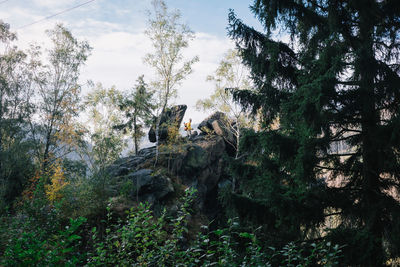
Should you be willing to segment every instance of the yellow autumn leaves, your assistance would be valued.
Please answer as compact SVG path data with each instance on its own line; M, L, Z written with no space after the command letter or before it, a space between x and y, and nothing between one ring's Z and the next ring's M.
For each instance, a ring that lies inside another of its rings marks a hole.
M48 172L50 179L50 183L45 185L45 193L49 201L53 203L55 201L59 200L63 197L62 193L62 189L70 183L66 181L66 180L60 163L56 162L52 164L48 171Z

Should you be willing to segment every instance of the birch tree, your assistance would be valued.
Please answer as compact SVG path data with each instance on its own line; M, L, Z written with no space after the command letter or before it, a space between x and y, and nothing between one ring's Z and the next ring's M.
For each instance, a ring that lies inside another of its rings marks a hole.
M127 146L124 134L116 130L113 126L122 124L123 120L123 115L118 106L122 99L122 95L114 86L108 89L104 88L101 84L97 84L95 88L89 93L85 99L85 105L88 118L86 125L88 137L87 140L91 146L86 148L84 153L89 163L89 167L92 173L98 173L103 176L104 169L118 159L122 152Z
M168 106L171 100L177 96L177 88L186 77L192 73L192 65L200 59L196 56L188 59L184 58L183 53L184 49L188 47L190 41L194 39L194 34L187 25L181 22L181 14L179 10L169 11L166 4L163 0L153 0L152 3L153 10L148 12L148 27L145 33L151 40L153 51L145 55L144 62L154 69L155 73L155 79L152 85L156 91L156 100L157 104L156 113L156 137L157 157L158 155L158 135L159 129L160 115Z

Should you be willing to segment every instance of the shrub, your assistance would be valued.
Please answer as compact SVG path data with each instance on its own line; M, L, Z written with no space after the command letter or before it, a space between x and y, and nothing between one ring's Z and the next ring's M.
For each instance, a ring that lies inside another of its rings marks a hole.
M66 266L75 266L84 262L86 255L80 252L79 247L81 237L78 230L81 225L87 220L83 217L76 219L71 219L69 224L63 229L50 235L40 228L33 228L29 231L24 231L19 235L15 235L13 240L9 240L8 245L5 250L2 262L5 266L57 266L61 265Z

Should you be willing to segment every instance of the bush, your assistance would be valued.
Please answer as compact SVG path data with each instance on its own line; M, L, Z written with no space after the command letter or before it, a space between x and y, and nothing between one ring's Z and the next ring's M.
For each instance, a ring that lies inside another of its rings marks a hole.
M229 220L226 228L209 231L208 226L203 226L201 231L195 239L190 242L187 237L190 214L190 209L194 194L194 190L187 190L185 196L181 200L177 215L173 218L167 218L164 211L163 215L158 218L154 217L149 204L141 203L131 209L125 222L112 223L112 215L108 206L107 225L103 238L99 238L103 234L95 228L92 231L93 250L90 255L88 262L89 266L119 265L126 266L337 266L341 251L340 246L333 246L329 243L322 243L300 244L290 243L281 249L269 248L264 248L257 239L255 232L240 231L239 223L235 220Z
M90 256L88 262L88 266L99 266L119 264L123 266L126 265L140 265L175 266L183 263L184 250L182 250L181 244L184 239L184 234L187 233L187 226L189 214L189 208L192 202L194 191L188 190L185 197L183 198L176 218L170 219L166 218L166 214L165 210L159 218L154 217L149 204L140 203L129 211L128 216L124 224L120 221L115 224L111 224L112 218L110 207L107 208L108 212L107 217L107 227L103 238L100 237L102 233L95 228L92 229L93 251Z
M188 227L191 222L191 209L195 191L188 189L180 200L177 213L172 217L168 217L165 208L159 218L154 217L150 204L140 203L136 206L131 208L125 220L114 218L111 212L111 203L107 207L107 215L103 223L104 228L93 227L90 233L91 237L88 243L82 244L83 238L80 229L90 229L87 225L83 228L86 218L69 219L67 226L63 222L57 205L49 209L49 205L44 205L43 201L47 201L46 194L41 198L35 198L30 202L30 217L23 213L17 217L3 217L1 223L7 226L7 231L0 231L2 240L7 240L3 257L0 263L7 266L74 266L78 265L95 266L246 266L337 266L341 253L341 248L327 243L319 243L303 244L290 243L280 249L262 246L256 235L257 229L253 231L244 231L236 220L229 220L227 227L210 231L207 226L203 226L199 234L190 240L188 232ZM85 248L83 253L80 248Z

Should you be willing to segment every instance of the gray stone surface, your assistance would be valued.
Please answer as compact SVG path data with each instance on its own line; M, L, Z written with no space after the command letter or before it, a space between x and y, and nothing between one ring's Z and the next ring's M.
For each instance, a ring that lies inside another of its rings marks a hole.
M227 118L225 114L222 112L216 112L214 113L205 119L198 125L198 129L203 133L207 134L215 132L212 125L213 121L218 120L224 120Z
M227 182L222 180L224 176L224 155L228 149L228 145L225 139L230 137L220 124L225 115L222 113L215 113L200 124L199 128L203 127L202 133L198 135L193 134L190 138L182 138L182 142L172 145L166 146L160 150L156 171L152 170L155 160L155 147L151 147L140 150L137 156L131 156L120 159L108 168L110 170L111 178L122 182L130 181L132 188L129 194L131 199L135 201L147 201L151 203L157 203L165 200L171 205L175 205L178 199L172 200L167 196L173 196L174 189L192 187L197 189L195 204L200 210L209 210L211 207L205 208L206 203L217 203L216 197L218 189ZM183 117L186 106L184 106L183 111L179 116L178 122L180 123ZM210 196L214 197L214 200L210 201ZM206 126L208 130L204 130ZM159 170L162 170L162 175ZM179 187L174 188L174 185Z
M168 177L161 175L155 175L151 169L141 169L128 175L127 179L131 179L135 188L130 194L133 199L137 198L141 201L146 201L150 203L154 203L154 202L162 199L170 193L175 192L171 181Z
M200 131L204 134L215 134L224 138L224 139L229 145L234 147L236 143L236 139L232 131L231 125L234 125L231 123L233 123L224 113L220 112L215 112L200 123L198 127Z
M213 129L215 133L216 134L223 137L225 141L229 143L231 145L235 145L236 141L235 137L232 131L230 124L230 122L225 122L227 121L222 122L221 120L214 120L211 124Z

